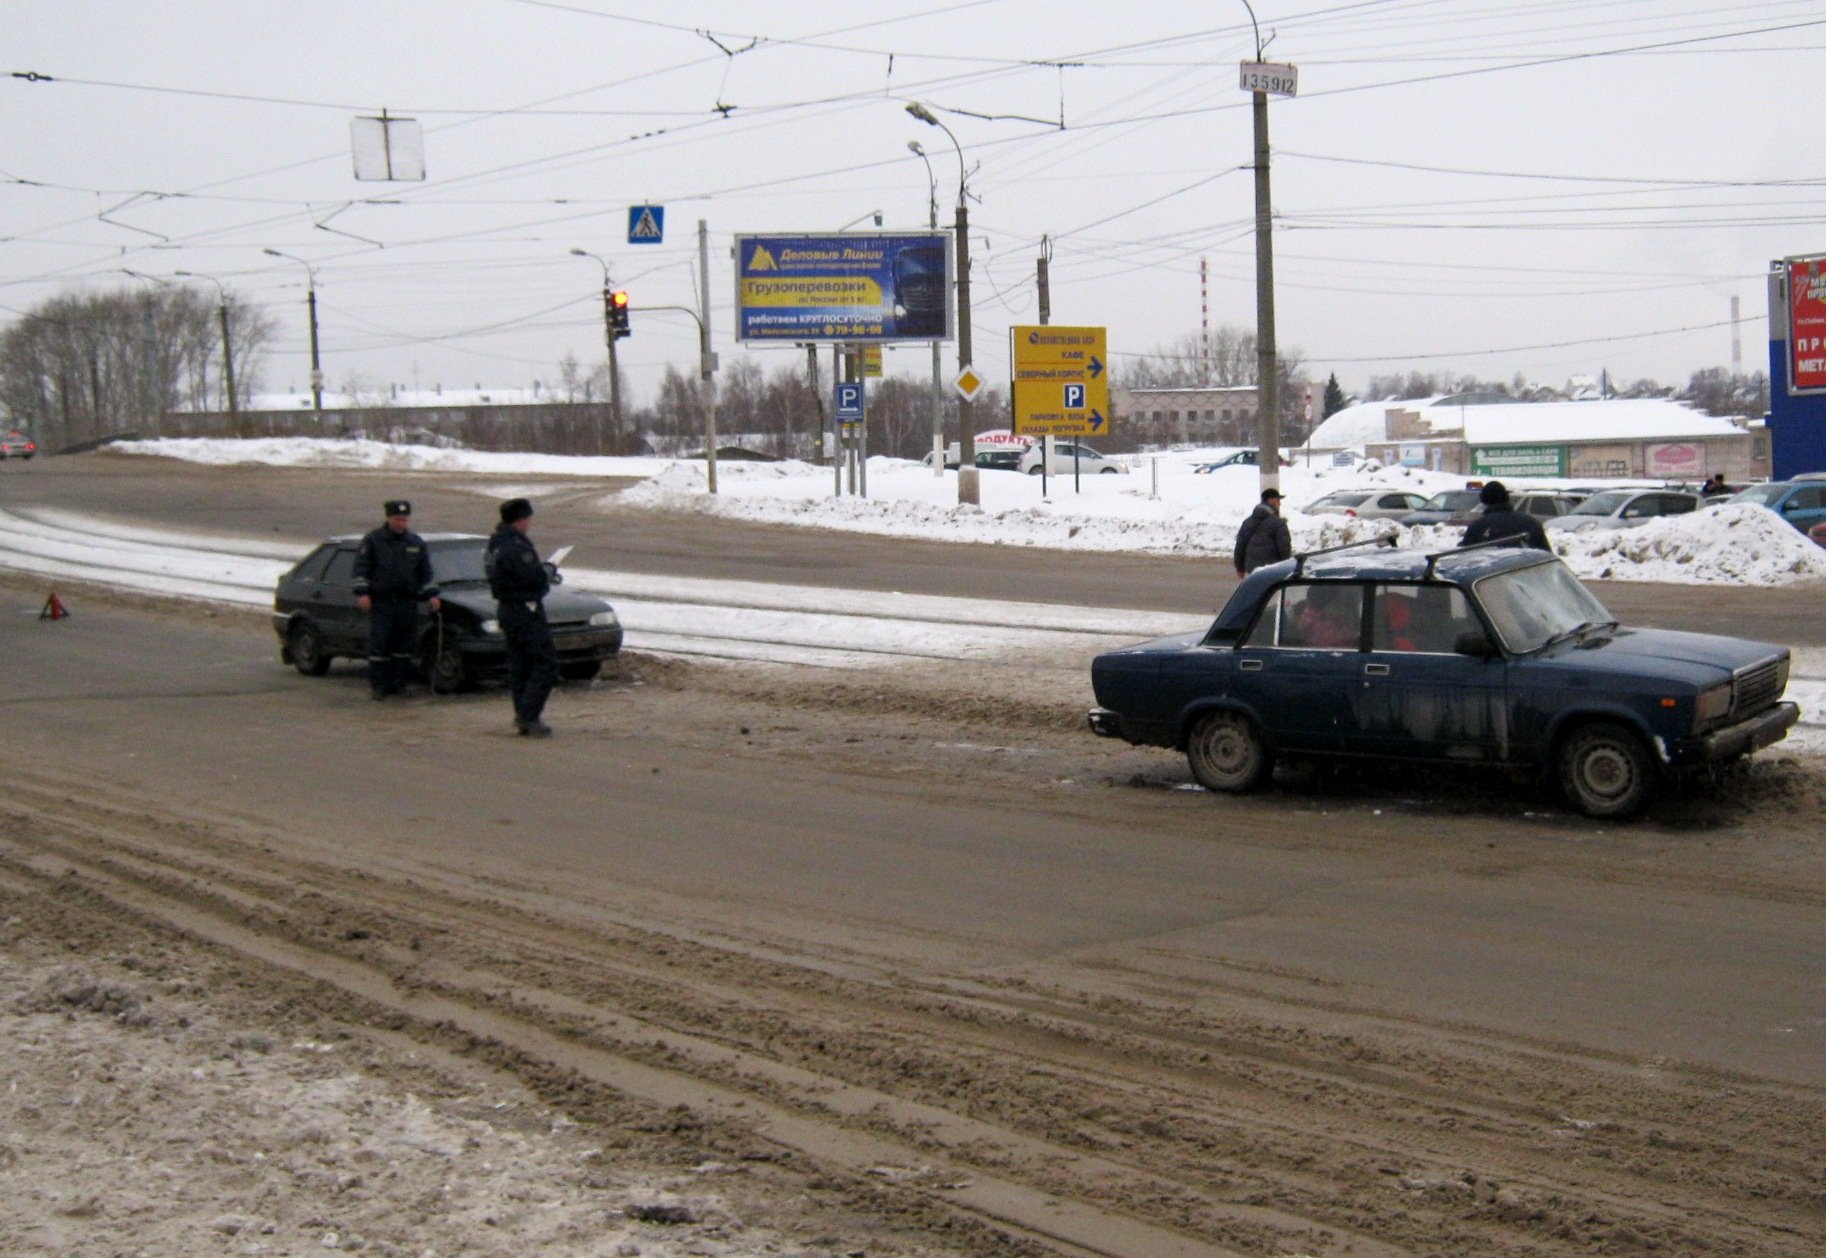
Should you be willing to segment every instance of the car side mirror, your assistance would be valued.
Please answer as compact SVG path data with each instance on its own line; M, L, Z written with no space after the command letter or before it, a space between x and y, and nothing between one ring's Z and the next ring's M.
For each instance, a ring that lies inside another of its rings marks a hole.
M1488 635L1480 628L1459 633L1454 642L1454 653L1480 659L1492 659L1497 657L1499 653Z

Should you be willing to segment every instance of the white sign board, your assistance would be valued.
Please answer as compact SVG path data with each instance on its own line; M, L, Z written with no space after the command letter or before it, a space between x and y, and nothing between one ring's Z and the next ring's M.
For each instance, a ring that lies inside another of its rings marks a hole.
M1243 90L1291 97L1297 95L1297 70L1293 65L1287 64L1254 62L1240 64L1240 86Z

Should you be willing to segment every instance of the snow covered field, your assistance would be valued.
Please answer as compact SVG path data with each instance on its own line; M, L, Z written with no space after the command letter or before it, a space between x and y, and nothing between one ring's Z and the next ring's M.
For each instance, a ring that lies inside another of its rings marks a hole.
M871 458L867 471L868 497L835 496L833 471L803 463L718 462L718 494L708 495L703 463L658 459L496 454L362 441L173 439L120 444L117 451L210 463L387 468L537 476L645 478L617 496L622 504L775 523L937 540L1108 552L1229 556L1237 527L1258 500L1256 470L1241 465L1203 474L1193 471L1211 452L1175 452L1136 460L1132 474L1050 478L1043 496L1041 478L991 470L979 473L981 507L959 506L954 473L937 476L927 466L899 459ZM1779 585L1826 577L1826 552L1766 509L1724 506L1652 522L1638 529L1554 538L1562 558L1582 577L1650 582ZM1398 531L1402 545L1444 547L1455 545L1460 530L1441 526L1402 530L1388 522L1305 516L1297 509L1334 489L1378 485L1427 494L1464 485L1463 476L1404 468L1363 471L1297 462L1280 476L1295 549L1311 549Z

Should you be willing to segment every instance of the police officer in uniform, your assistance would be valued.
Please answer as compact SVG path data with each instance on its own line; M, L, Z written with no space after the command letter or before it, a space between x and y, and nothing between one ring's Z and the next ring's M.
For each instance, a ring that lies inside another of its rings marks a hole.
M498 616L507 646L510 689L514 705L516 731L523 736L548 738L553 730L540 717L559 673L559 661L542 602L551 585L549 573L528 536L534 507L526 498L516 498L500 504L500 523L489 540L484 560L491 590L498 603Z
M362 538L353 571L358 605L369 617L369 675L372 699L380 701L403 690L410 676L418 635L418 605L427 598L434 614L442 608L425 543L409 526L411 507L407 500L392 500L385 503L386 522Z

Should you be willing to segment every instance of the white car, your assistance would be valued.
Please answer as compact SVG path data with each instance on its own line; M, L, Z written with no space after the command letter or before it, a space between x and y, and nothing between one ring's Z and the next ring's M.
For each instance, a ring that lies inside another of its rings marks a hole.
M1597 493L1581 502L1570 513L1544 521L1544 528L1550 532L1577 532L1611 530L1638 527L1662 516L1690 513L1702 506L1698 494L1679 491L1617 489Z
M1077 472L1082 475L1128 473L1127 465L1106 457L1082 442L1054 441L1052 448L1052 456L1045 470L1055 476L1074 474L1074 464ZM1030 475L1040 475L1042 471L1042 447L1037 443L1025 451L1020 458L1019 470Z
M1428 500L1424 495L1403 491L1370 488L1332 491L1302 509L1304 514L1338 514L1352 517L1398 519L1422 508Z

